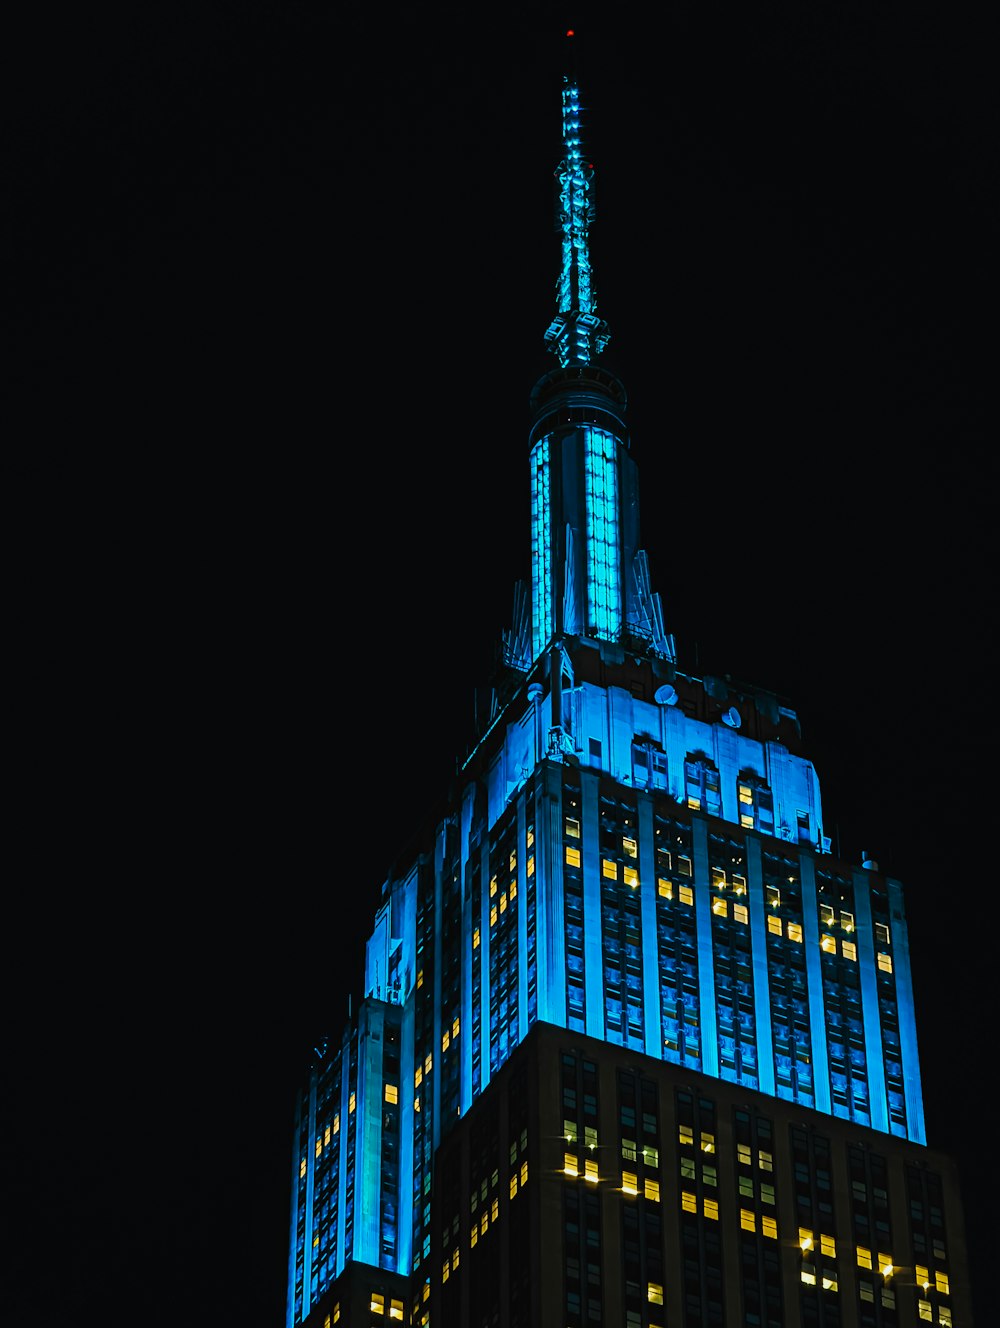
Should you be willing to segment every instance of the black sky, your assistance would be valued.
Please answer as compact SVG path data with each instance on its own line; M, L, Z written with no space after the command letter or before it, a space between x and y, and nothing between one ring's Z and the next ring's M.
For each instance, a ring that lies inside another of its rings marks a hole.
M527 559L526 410L554 300L553 168L558 160L562 27L526 7L506 16L250 2L108 18L47 14L26 57L11 157L13 374L25 412L11 430L28 473L14 634L25 665L15 711L27 730L17 817L26 842L8 952L16 1065L4 1163L11 1195L9 1324L30 1324L53 1296L65 1322L214 1322L275 1326L283 1315L292 1099L315 1040L342 1025L381 880L451 775ZM642 487L642 537L684 669L726 673L780 691L798 710L823 789L827 827L850 862L866 848L906 887L929 1142L960 1157L984 1317L988 1174L978 1147L989 1115L985 1057L992 804L995 466L986 441L989 186L986 41L969 14L768 5L734 13L670 4L651 27L637 12L581 21L577 58L598 189L593 245L599 310L613 329L605 362L623 376Z

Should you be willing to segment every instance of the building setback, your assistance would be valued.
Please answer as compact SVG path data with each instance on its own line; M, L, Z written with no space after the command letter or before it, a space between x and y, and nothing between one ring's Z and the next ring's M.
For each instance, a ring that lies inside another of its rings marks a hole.
M597 312L588 246L592 168L582 152L579 89L566 80L562 96L563 156L557 171L561 249L556 316L544 336L559 365L536 384L530 403L531 582L518 585L484 730L460 767L444 813L385 885L366 951L364 998L338 1044L320 1045L295 1117L287 1327L378 1324L671 1328L713 1324L968 1328L971 1312L956 1175L950 1159L926 1148L903 888L869 859L850 865L831 853L818 782L793 708L772 692L727 678L682 673L640 541L638 468L631 455L622 382L596 362L610 334Z

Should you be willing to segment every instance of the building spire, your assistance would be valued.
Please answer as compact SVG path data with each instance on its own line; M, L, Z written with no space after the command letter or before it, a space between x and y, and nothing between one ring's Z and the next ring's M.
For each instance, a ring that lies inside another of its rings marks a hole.
M589 225L594 216L592 193L593 165L584 159L581 141L581 109L579 91L575 77L565 77L562 93L562 123L563 157L555 173L558 186L558 226L561 243L561 266L557 284L557 313L545 334L546 347L557 355L561 368L589 365L604 348L610 336L607 324L597 316L589 250Z

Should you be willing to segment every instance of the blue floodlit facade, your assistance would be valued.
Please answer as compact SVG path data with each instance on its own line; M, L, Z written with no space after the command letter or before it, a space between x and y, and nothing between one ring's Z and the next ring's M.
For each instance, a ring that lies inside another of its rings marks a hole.
M533 389L529 441L532 582L514 595L523 612L505 637L489 723L462 766L450 807L404 870L386 880L367 947L364 1000L339 1045L319 1047L296 1118L287 1323L300 1324L352 1259L399 1276L430 1277L430 1201L434 1152L539 1020L899 1138L925 1143L909 955L901 885L870 862L851 866L831 854L816 771L804 751L796 712L766 689L681 672L639 540L638 472L630 451L623 384L595 361L609 334L595 307L588 243L592 167L582 158L579 91L568 83L563 94L563 159L557 172L562 233L556 316L545 338L560 364ZM403 1317L389 1288L385 1316Z

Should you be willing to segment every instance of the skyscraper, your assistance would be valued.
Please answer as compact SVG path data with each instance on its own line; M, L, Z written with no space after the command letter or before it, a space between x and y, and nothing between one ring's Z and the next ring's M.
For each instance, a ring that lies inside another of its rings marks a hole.
M579 90L568 80L562 98L562 158L557 173L561 254L555 315L544 337L559 363L532 392L529 458L531 584L520 585L479 740L461 763L446 813L428 829L409 861L386 881L366 952L364 1001L338 1044L320 1046L297 1115L287 1323L411 1322L584 1323L966 1323L958 1194L946 1157L926 1152L902 886L870 859L851 865L836 858L795 710L775 693L729 678L682 672L640 540L638 467L631 455L623 384L598 361L611 333L598 313L589 250L592 169L583 152Z

